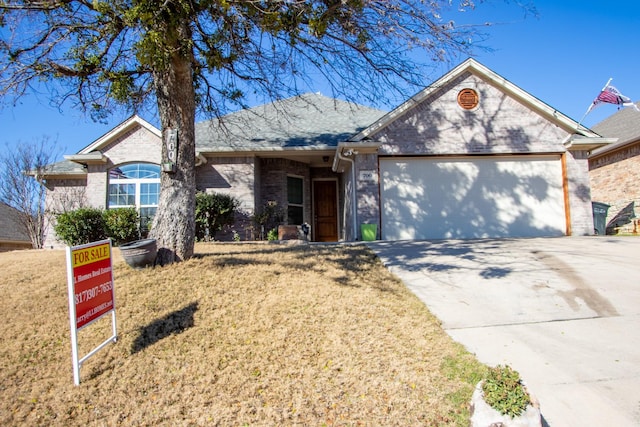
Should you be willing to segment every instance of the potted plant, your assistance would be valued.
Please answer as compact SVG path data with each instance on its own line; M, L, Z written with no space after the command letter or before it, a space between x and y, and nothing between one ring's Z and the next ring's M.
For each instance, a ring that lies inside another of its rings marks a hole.
M542 427L541 416L538 402L529 392L526 386L522 381L519 374L509 366L498 365L497 367L489 368L486 378L478 383L472 396L471 409L471 427Z

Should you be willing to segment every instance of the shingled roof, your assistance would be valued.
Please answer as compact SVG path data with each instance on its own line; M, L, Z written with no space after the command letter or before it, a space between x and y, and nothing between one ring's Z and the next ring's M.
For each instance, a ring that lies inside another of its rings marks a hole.
M232 113L221 118L195 123L196 150L200 153L220 153L329 150L335 149L339 142L345 141L382 117L385 111L327 97L317 93L305 94ZM86 172L80 164L67 159L49 166L48 175L69 175L84 176ZM96 144L122 127L121 125L80 152L85 154L96 148Z
M609 117L595 125L591 129L600 135L604 137L618 138L618 142L601 148L596 150L592 153L592 157L617 149L640 140L640 113L632 108L624 108ZM640 102L635 104L640 107Z
M26 229L22 223L18 219L19 214L17 210L4 203L0 203L0 242L30 242L30 238Z
M318 150L335 149L339 142L347 140L383 116L385 111L326 97L320 94L309 93L229 114L219 119L196 123L196 147L199 152L222 152L304 150Z

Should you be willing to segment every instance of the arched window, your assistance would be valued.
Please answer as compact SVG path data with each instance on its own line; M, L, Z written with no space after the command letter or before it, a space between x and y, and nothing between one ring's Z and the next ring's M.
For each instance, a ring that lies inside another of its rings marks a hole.
M130 207L134 207L138 210L141 220L141 229L146 228L147 224L154 217L157 208L160 188L160 166L148 163L134 163L119 166L111 169L109 173L108 196L108 208Z

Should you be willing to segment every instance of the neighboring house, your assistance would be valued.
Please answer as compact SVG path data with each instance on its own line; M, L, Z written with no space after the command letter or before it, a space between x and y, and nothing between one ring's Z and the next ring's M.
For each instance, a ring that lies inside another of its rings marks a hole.
M249 231L251 215L268 205L282 207L287 224L310 223L312 241L361 240L361 224L376 225L377 237L385 240L553 236L593 234L587 152L611 142L578 124L470 58L390 113L309 93L196 124L197 190L230 194L240 200L243 213L234 228L244 240L257 237ZM161 132L136 115L84 149L53 167L47 182L50 192L47 204L54 210L70 191L86 190L86 202L95 207L135 206L150 215L156 204L159 188Z
M33 248L28 232L26 228L19 219L20 213L15 209L4 203L0 203L0 252L22 249L29 249Z
M639 232L640 225L635 218L640 201L640 113L632 108L624 108L591 128L603 137L618 138L616 143L594 150L589 157L589 164L593 201L604 203L610 206L606 220L607 226L607 233L612 234L619 232Z

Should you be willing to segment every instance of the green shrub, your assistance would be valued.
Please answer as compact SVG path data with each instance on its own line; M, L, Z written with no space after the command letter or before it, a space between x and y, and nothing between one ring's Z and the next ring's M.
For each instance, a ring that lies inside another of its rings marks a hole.
M278 240L278 229L276 228L272 229L267 233L267 240L269 241L273 241Z
M500 365L494 368L490 368L487 377L484 381L482 387L485 401L492 407L504 415L508 415L512 418L516 417L522 414L531 402L530 397L521 381L519 374L508 366Z
M222 230L225 225L231 225L234 223L235 213L240 204L238 200L232 196L224 194L219 194L215 193L211 194L200 192L196 194L195 220L196 224L196 240L203 240L214 237L216 231Z
M118 245L139 239L139 218L136 209L132 207L127 208L120 208L104 210L102 214L104 222L105 231L108 237L113 238L114 244Z
M54 230L58 238L70 246L75 246L105 239L107 235L105 228L102 210L93 208L81 208L76 210L63 213L56 216L56 223Z

